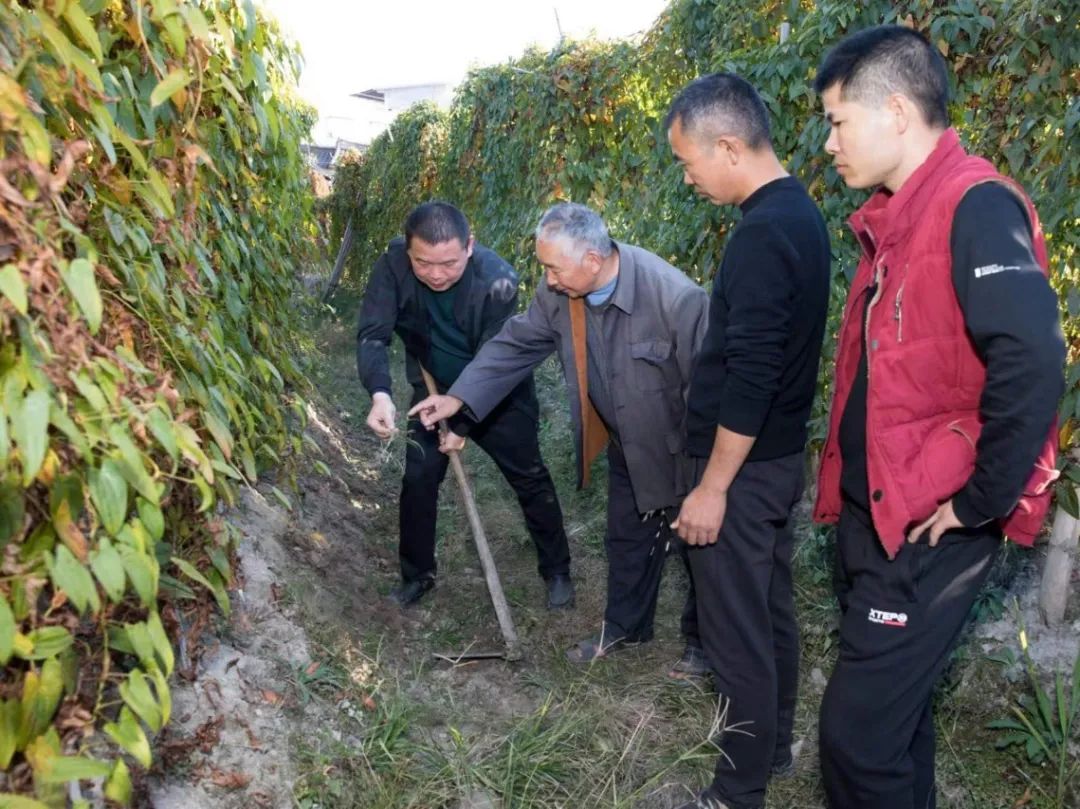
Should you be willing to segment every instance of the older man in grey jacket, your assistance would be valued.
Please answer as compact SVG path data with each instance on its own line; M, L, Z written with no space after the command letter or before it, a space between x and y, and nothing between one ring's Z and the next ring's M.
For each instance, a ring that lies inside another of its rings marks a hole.
M563 202L546 211L536 231L536 253L546 275L527 311L511 319L481 349L445 395L427 398L412 409L429 428L460 411L480 420L553 351L559 353L568 389L579 463L579 487L587 484L590 463L608 439L609 495L605 544L608 557L607 607L601 632L570 649L566 655L574 662L590 662L628 644L651 640L659 585L670 534L669 522L692 485L693 468L684 454L687 392L694 359L706 331L708 298L705 291L664 260L641 248L613 241L602 218L585 206ZM704 672L692 586L681 623L687 647L672 676Z

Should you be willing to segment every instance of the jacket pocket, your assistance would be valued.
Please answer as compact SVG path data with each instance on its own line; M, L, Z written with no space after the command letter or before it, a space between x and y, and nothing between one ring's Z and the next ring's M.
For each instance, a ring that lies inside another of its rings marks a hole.
M630 343L630 354L634 368L634 380L642 390L662 390L678 384L679 380L678 370L672 358L673 348L672 343L666 340L657 339Z

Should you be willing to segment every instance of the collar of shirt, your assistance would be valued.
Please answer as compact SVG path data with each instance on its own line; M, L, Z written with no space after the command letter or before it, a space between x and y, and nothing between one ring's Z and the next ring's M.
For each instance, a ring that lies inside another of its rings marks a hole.
M619 269L616 287L610 298L610 303L629 315L633 313L635 298L636 285L635 281L636 269L632 252L627 245L613 240L614 247L618 251L619 259Z
M785 189L789 190L801 188L801 184L798 179L789 174L771 181L761 186L756 190L739 205L744 216L761 202L761 201L772 194Z
M619 277L617 273L607 284L587 294L586 299L589 305L595 307L601 306L607 302L616 288Z

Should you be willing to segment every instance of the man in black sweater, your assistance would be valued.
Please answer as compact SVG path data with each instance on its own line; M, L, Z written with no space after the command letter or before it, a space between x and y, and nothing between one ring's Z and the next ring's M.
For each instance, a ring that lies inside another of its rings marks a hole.
M452 205L437 201L420 204L406 218L404 238L395 238L375 264L366 288L359 320L357 354L359 375L373 402L366 424L379 438L388 439L396 432L396 408L392 399L388 345L395 331L403 341L413 404L427 396L420 365L430 372L440 392L449 388L477 352L516 311L518 277L508 263L491 250L475 242L465 216ZM466 433L492 458L516 494L537 552L539 573L547 583L549 609L573 607L575 592L569 573L570 553L554 484L540 454L538 439L539 410L531 373L478 424L459 416L449 421L450 431L441 437L424 429L417 420L409 420L405 467L399 504L401 584L393 596L403 606L419 601L436 583L435 535L438 491L449 463L446 453L462 449Z
M802 185L787 174L772 150L767 109L752 86L736 75L717 73L694 80L675 98L667 119L670 147L684 170L684 181L715 205L739 205L743 217L730 236L712 290L707 333L692 376L688 400L688 453L698 459L698 484L684 501L674 528L687 544L696 591L701 637L721 701L721 754L712 784L686 807L762 808L769 775L792 769L792 726L798 677L798 636L792 590L793 509L803 493L806 425L814 395L829 295L830 248L824 220Z

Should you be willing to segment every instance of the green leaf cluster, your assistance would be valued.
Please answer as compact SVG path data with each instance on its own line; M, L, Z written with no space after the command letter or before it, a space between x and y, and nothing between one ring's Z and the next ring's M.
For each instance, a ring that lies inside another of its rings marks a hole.
M38 802L64 806L67 780L103 777L106 797L122 803L130 797L129 763L150 766L150 736L170 721L173 651L167 629L177 614L210 597L227 611L232 533L213 516L214 505L234 503L239 488L294 451L303 421L303 372L294 353L300 328L294 299L301 264L311 258L313 198L300 143L311 127L312 111L295 98L299 53L251 3L219 0L54 0L0 6L0 230L0 658L4 699L0 699L0 769L29 763Z

